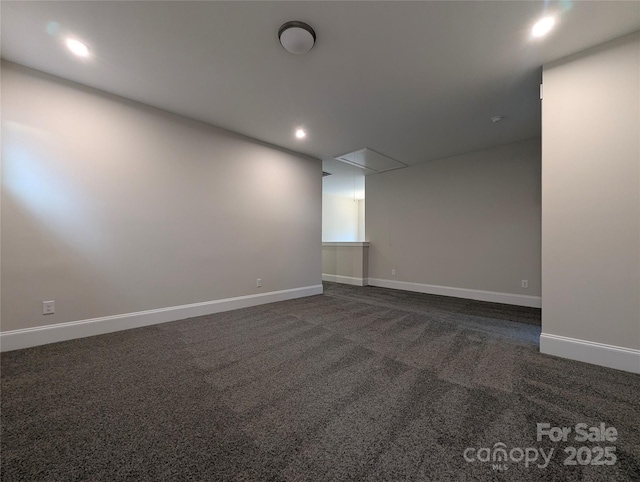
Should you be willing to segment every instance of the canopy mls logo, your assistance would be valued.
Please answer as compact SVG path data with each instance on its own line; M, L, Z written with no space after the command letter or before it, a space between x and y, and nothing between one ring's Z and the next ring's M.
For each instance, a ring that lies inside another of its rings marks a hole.
M539 469L544 469L548 466L556 452L556 448L552 447L547 449L539 447L514 447L509 449L505 443L497 442L491 447L483 447L478 449L470 447L464 450L463 457L469 463L490 463L493 470L498 471L507 471L511 463L523 463L526 468L534 466ZM601 443L614 443L618 437L617 429L602 422L597 426L590 426L585 423L579 423L572 427L557 427L547 423L537 423L536 438L539 443L547 439L551 442L568 442L572 433L572 442L596 444ZM581 447L570 446L564 447L563 451L566 455L562 463L567 466L586 465L614 465L617 460L615 446L586 445Z
M493 470L500 471L504 471L508 470L508 462L515 463L519 463L524 462L525 467L529 468L530 466L535 464L538 468L543 469L547 467L551 460L555 450L554 448L550 448L547 453L543 448L526 447L526 448L515 447L508 450L506 444L498 442L494 444L493 448L485 447L479 449L469 448L465 449L463 455L466 461L472 463L476 461L483 463L491 462Z

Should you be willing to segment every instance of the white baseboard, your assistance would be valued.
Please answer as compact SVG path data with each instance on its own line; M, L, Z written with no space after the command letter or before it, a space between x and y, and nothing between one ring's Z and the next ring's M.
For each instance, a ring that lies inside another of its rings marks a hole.
M368 286L368 278L361 278L342 276L338 275L326 274L322 273L322 280L324 281L340 283L359 286Z
M542 353L598 365L639 374L640 374L640 350L632 349L599 343L543 333L540 337L540 352Z
M107 333L184 319L192 317L211 314L296 298L322 294L323 290L322 285L310 286L217 300L158 309L63 323L26 329L14 330L0 333L0 351L8 351Z
M425 284L382 279L368 278L368 285L375 286L431 294L469 299L537 308L541 308L541 297L498 292L477 290Z

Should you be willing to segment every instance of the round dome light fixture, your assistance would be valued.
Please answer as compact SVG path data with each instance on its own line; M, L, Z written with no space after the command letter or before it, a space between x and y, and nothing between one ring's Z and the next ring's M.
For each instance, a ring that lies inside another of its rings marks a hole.
M306 23L299 21L290 21L282 25L278 31L278 35L280 42L284 49L293 54L304 54L313 48L316 40L316 35L314 30Z

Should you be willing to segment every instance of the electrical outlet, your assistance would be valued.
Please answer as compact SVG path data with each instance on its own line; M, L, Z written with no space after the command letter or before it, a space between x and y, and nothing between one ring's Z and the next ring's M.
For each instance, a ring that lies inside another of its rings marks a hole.
M52 301L43 301L43 315L54 314L55 312L55 301L51 300Z
M262 279L260 278L258 278L256 282L256 287L262 287Z
M396 270L394 269L391 270L391 275L394 276L396 275Z
M528 280L522 280L522 288L528 288Z

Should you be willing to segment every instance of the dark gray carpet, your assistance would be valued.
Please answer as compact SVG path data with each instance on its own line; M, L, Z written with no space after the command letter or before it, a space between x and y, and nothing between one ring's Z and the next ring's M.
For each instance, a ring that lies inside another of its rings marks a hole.
M128 480L301 480L318 481L343 480L384 481L419 480L540 480L593 481L640 480L640 376L539 354L540 310L373 288L326 284L323 295L2 354L1 468L3 481ZM511 461L505 472L493 470L490 463L468 462L462 457L465 448L492 448L499 441L512 448L556 449L546 469ZM619 431L616 443L577 443L536 441L536 426L538 422L570 427L582 422L594 427L603 422ZM563 466L566 446L615 446L616 464Z

